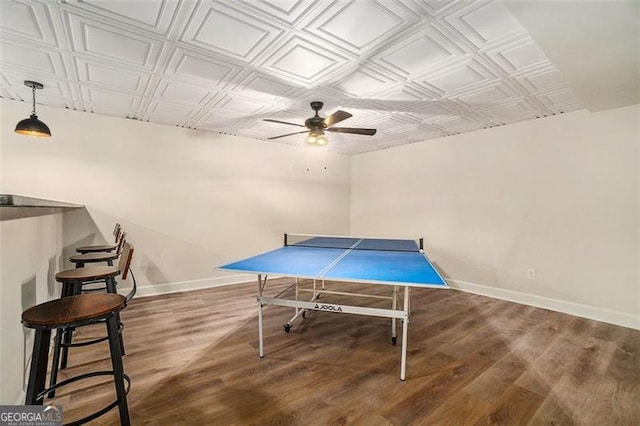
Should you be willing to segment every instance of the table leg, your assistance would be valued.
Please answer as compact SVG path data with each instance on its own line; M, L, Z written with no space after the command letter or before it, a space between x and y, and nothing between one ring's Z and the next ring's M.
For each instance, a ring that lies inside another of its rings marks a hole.
M264 286L262 280L262 276L258 274L258 311L259 333L259 355L261 358L264 357L263 332L263 314L262 303L261 299L263 294L263 290ZM265 280L266 282L266 275Z
M403 320L403 331L402 346L401 365L401 369L400 378L403 382L406 377L406 366L407 344L408 333L409 311L409 286L405 286L404 291L404 310L405 316Z
M397 340L397 329L396 318L392 318L391 320L392 328L392 344L395 345ZM394 310L398 309L397 308L398 285L394 285L393 291L392 308Z

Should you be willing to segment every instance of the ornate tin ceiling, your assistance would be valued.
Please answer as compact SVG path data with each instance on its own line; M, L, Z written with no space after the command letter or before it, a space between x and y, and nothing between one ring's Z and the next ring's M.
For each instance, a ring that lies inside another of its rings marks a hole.
M534 41L500 1L431 1L389 0L324 1L301 0L153 1L43 1L3 0L0 4L0 97L31 102L31 90L23 85L24 80L37 80L46 86L36 94L39 104L258 139L290 133L298 128L261 120L267 118L303 124L313 113L308 104L314 100L324 101L323 117L340 108L354 115L339 126L378 128L376 136L329 134L330 149L345 154L356 154L581 109L581 104ZM304 134L264 142L304 145Z

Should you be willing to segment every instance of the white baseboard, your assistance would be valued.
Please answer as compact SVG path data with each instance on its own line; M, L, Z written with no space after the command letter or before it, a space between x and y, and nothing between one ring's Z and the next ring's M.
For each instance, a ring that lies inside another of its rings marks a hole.
M137 286L136 297L143 297L160 295L178 292L195 290L222 286L247 282L256 281L256 276L251 274L237 274L229 276L196 280L176 282L157 284L153 285ZM117 290L122 294L126 294L132 289L125 287Z
M492 287L458 280L447 279L447 283L454 289L499 299L542 308L577 316L626 327L640 330L640 315L635 315L617 311L555 299L524 293Z
M542 308L603 322L640 330L640 316L612 310L535 295L508 290L452 279L447 279L447 283L453 288L458 290L494 298ZM255 275L249 274L236 274L228 276L188 281L168 283L154 285L138 286L136 297L142 297L209 288L256 281ZM125 295L130 289L124 288L118 291Z

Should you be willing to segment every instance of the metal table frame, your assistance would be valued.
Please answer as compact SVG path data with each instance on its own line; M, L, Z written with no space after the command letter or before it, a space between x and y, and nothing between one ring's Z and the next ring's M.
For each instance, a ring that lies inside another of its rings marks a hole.
M321 288L317 288L318 280L313 279L313 289L301 289L299 279L295 277L295 282L274 296L268 296L264 294L267 282L267 275L258 274L258 294L257 298L259 330L259 356L264 358L263 308L267 305L275 305L295 308L295 314L284 326L286 332L290 331L293 322L300 316L304 316L307 310L381 317L391 319L392 339L392 344L396 345L396 319L400 319L402 323L402 333L400 379L404 381L406 377L406 361L409 317L410 313L410 285L393 285L393 296L383 296L359 293L334 291L325 289L325 281L321 280ZM362 306L317 302L318 297L322 294L335 294L367 298L378 298L391 300L391 309L377 308ZM400 287L404 287L403 308L398 310L398 295ZM312 292L311 300L300 300L300 292ZM283 296L295 287L295 300Z

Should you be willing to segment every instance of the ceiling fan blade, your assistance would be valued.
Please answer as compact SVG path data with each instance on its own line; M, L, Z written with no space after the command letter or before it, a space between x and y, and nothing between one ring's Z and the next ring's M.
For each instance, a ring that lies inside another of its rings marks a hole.
M325 127L329 127L335 124L348 118L352 117L352 114L349 113L344 111L338 110L325 118L324 121Z
M349 133L354 134L367 135L371 136L376 134L377 129L356 128L334 127L325 129L326 131L342 133Z
M278 123L283 124L292 125L300 127L307 127L301 124L286 122L278 120L270 119L263 119L263 121Z
M267 140L271 140L285 137L293 135L301 134L306 133L308 133L308 130L306 130L304 131L296 132L287 134L274 137L267 138Z

